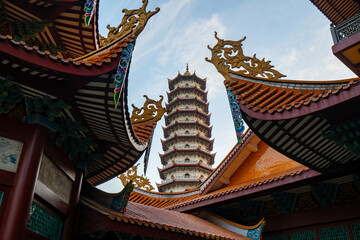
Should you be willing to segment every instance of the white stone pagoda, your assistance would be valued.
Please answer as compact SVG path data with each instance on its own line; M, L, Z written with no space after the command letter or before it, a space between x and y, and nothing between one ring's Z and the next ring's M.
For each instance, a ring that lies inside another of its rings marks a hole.
M161 140L164 153L160 155L159 153L163 167L158 169L162 180L161 184L157 184L159 192L178 192L195 187L201 183L211 172L215 154L211 153L213 149L213 139L211 139L210 115L208 109L209 104L207 100L206 79L198 78L195 73L191 74L187 66L185 74L179 74L173 79L168 79L169 88L167 108L172 109L165 117L165 127L163 127L164 135L165 140Z

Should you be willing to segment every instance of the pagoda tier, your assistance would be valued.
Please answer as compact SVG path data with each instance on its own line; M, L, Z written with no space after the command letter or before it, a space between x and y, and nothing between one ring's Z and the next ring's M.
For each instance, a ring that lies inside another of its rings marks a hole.
M175 192L171 189L183 189L182 191L188 190L188 189L196 187L205 179L204 176L194 179L191 178L191 177L188 179L175 179L177 178L172 179L169 181L164 181L164 182L160 184L156 183L157 186L160 192Z
M186 87L186 81L189 80L194 82L196 86L197 86L204 90L206 89L206 78L204 79L198 78L195 74L189 75L182 75L179 73L177 77L173 79L168 79L169 85L169 90L171 90L171 91L175 89L178 84L178 86L185 85Z
M169 103L172 102L174 98L178 96L180 97L187 98L191 98L195 96L199 97L205 101L206 103L207 101L207 91L205 91L197 87L178 87L173 90L174 91L168 92L167 91L168 101Z
M173 122L177 120L180 121L185 121L198 120L203 123L207 125L211 124L210 123L210 118L211 114L207 114L198 109L175 109L175 110L170 113L170 114L164 116L165 120L165 124L168 125L172 124Z
M193 129L194 130L197 132L199 132L203 133L206 137L210 138L211 136L212 125L210 127L205 124L202 123L197 120L196 121L192 121L182 122L176 121L166 127L167 128L163 127L164 135L165 138L168 138L172 132L182 129L186 131L187 130Z
M196 134L192 134L188 133L184 135L182 135L175 133L174 135L170 137L165 140L161 140L163 149L165 151L169 150L169 148L175 144L180 144L188 140L194 140L195 138L194 144L202 147L209 151L212 151L213 149L213 143L214 139L210 139L204 136L202 136L198 133Z
M182 158L187 159L185 158L189 156L193 157L203 159L211 166L214 162L215 153L210 153L198 147L196 148L176 148L175 146L175 148L163 154L159 154L161 161L162 164L165 165L172 159L175 158Z
M198 161L185 161L179 162L173 161L170 165L163 168L158 168L159 173L162 180L165 180L166 178L164 173L166 173L169 175L173 174L171 173L176 173L176 171L175 167L178 168L183 168L183 170L192 170L195 168L196 168L198 172L203 172L207 174L209 174L211 173L213 169L205 164L200 160Z
M199 184L200 180L208 176L212 170L211 166L214 162L214 154L210 153L213 149L213 139L211 139L210 114L208 110L209 103L207 101L206 81L187 71L183 74L180 74L175 78L169 81L168 103L166 105L170 111L165 117L165 121L166 127L163 128L165 140L161 140L164 154L160 154L161 161L163 168L158 170L162 179L162 183L158 185L159 191L173 192L182 191L188 188L194 187Z
M208 110L209 102L206 102L206 103L201 99L199 99L199 97L186 98L182 98L178 97L179 98L175 98L168 104L166 104L167 109L175 109L179 107L180 106L186 106L184 107L191 105L196 105L194 106L198 108L203 110L201 111L208 113Z

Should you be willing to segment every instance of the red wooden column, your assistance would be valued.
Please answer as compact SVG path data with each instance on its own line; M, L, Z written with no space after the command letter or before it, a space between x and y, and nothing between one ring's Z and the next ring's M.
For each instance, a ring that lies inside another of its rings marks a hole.
M20 240L24 239L31 206L34 193L34 189L39 169L41 155L43 151L47 133L45 128L38 126L33 126L31 130L22 134L30 134L29 141L24 143L17 171L14 180L14 184L9 196L7 207L4 214L4 219L0 231L0 240Z
M71 196L69 205L68 214L68 215L65 221L62 234L62 240L66 240L73 239L72 235L74 230L76 214L76 210L80 199L80 195L83 177L83 173L81 170L77 169L76 171L75 182L72 188Z

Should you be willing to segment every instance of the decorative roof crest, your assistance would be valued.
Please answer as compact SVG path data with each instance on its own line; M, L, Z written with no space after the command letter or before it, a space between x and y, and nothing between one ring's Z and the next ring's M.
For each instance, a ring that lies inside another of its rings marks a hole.
M145 27L148 20L161 9L157 7L154 11L146 11L147 3L148 5L148 0L142 0L143 4L139 9L135 9L131 10L125 9L122 10L125 14L120 24L116 27L112 27L108 24L107 26L108 32L107 38L100 36L100 45L103 46L107 45L113 41L128 33L132 32L136 37L140 34Z
M265 57L261 60L257 58L255 53L252 58L244 55L242 47L242 42L247 38L245 37L238 41L224 40L217 37L217 33L215 30L215 37L218 41L212 49L209 45L208 48L212 53L211 59L205 58L205 60L212 63L217 68L218 72L222 74L226 80L230 80L230 75L229 70L236 68L238 69L237 71L233 70L237 73L244 74L254 77L258 75L272 79L278 79L287 76L282 74L273 68L274 66L269 63L272 61L265 61Z
M163 97L164 96L160 95L160 100L158 101L154 101L156 100L149 99L147 95L143 95L146 99L146 100L143 107L141 108L137 108L133 103L132 105L133 109L131 117L132 124L141 123L152 120L155 122L159 121L165 112L169 112L171 110L164 108L162 105Z
M136 188L143 188L146 190L150 191L154 189L154 187L150 184L150 180L142 175L140 176L138 175L137 170L138 167L140 163L137 164L133 166L128 170L124 173L117 177L121 180L121 181L124 186L126 186L128 182L130 182L132 181Z

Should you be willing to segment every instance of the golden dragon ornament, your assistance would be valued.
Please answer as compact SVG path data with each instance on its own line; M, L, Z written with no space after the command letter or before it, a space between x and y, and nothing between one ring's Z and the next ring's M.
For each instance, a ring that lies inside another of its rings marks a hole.
M217 41L216 45L212 48L208 46L212 53L211 59L205 58L205 60L212 63L217 68L218 72L222 74L226 80L230 80L230 71L237 73L254 77L258 75L272 79L278 79L287 76L282 74L273 68L274 66L269 63L272 61L266 61L265 58L261 59L261 60L257 58L255 53L252 58L244 55L242 47L242 42L247 38L245 37L237 41L225 40L221 39L217 36L217 32L215 30L215 37Z

